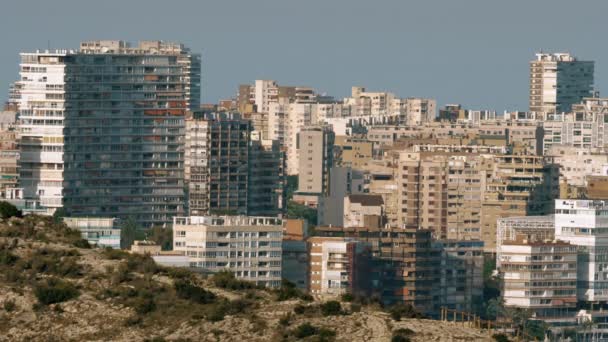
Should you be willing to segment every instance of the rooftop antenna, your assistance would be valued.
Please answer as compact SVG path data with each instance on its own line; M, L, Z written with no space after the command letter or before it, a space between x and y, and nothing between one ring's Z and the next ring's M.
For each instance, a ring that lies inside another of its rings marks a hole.
M47 41L47 48L50 52L51 48L51 43L50 39L48 40Z

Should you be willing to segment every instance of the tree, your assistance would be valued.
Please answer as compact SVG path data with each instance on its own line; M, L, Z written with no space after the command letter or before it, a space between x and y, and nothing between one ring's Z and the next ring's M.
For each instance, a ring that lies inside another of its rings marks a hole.
M1 202L0 203L0 217L3 219L7 219L13 217L21 217L22 215L21 211L17 209L14 205L8 202L4 201L3 201Z
M165 228L156 226L147 232L146 239L153 241L157 244L161 246L162 250L172 250L173 244L173 232L171 228Z
M301 204L291 201L287 204L287 218L293 218L306 219L310 225L317 225L317 210Z
M130 217L125 222L121 229L121 249L129 249L135 240L142 240L146 237L143 231L139 230L136 222L134 218Z
M67 211L62 207L57 209L56 209L53 215L53 221L57 224L59 224L63 222L63 218L67 216Z
M486 318L491 320L495 320L499 317L504 316L505 312L504 301L502 298L494 298L490 300L489 300L485 306L485 316Z
M286 199L289 203L293 197L293 194L297 191L298 183L298 176L296 175L286 176L286 185L285 189Z

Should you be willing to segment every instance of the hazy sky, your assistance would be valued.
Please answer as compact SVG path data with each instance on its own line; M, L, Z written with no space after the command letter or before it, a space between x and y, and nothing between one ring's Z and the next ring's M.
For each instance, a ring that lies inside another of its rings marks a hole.
M608 1L574 0L449 0L393 1L371 0L243 0L191 1L169 0L72 0L37 1L23 0L3 0L0 4L0 34L2 46L0 56L0 100L5 101L9 83L18 77L18 52L47 48L49 40L52 48L76 48L81 40L99 39L146 40L158 39L181 41L203 56L203 102L212 102L235 95L238 83L252 83L256 79L276 79L280 84L310 86L339 98L349 95L351 86L359 85L371 90L388 90L402 97L417 96L436 98L439 104L460 103L474 109L523 110L528 109L528 63L537 50L570 52L582 59L596 60L595 85L603 94L608 95L608 19Z

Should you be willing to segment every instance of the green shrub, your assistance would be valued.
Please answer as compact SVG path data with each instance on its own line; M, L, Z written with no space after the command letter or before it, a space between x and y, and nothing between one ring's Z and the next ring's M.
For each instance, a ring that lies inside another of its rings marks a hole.
M408 304L396 304L389 308L389 312L391 316L395 321L399 321L403 318L424 318L424 316L415 310L415 308Z
M74 241L73 246L74 244L74 247L85 249L90 249L91 247L91 246L88 241L89 240L83 239L82 238Z
M400 328L393 331L392 335L391 342L409 342L411 336L415 335L414 331L408 328Z
M222 271L213 275L211 279L215 286L226 289L235 290L239 290L257 288L257 287L254 283L247 281L236 279L233 273L228 271Z
M15 310L16 309L16 305L15 301L11 299L8 299L3 302L3 307L6 312L11 312Z
M22 215L21 211L16 208L15 206L10 203L5 201L1 201L0 204L0 218L5 219L7 219L13 217L21 217Z
M303 338L315 335L317 334L318 329L309 323L308 324L307 322L302 324L297 327L296 328L293 333L296 338Z
M78 289L70 283L56 278L48 278L45 282L41 282L35 285L34 289L34 293L40 304L46 305L63 302L78 297L79 293Z
M317 332L318 337L320 342L325 342L332 341L334 340L336 335L335 331L327 328L319 328Z
M9 250L4 249L0 249L0 265L4 265L11 266L15 264L15 263L18 259L19 258L8 251Z
M180 298L192 301L200 304L204 304L211 303L215 300L216 296L211 292L206 290L201 287L194 285L188 281L182 280L177 280L174 282L174 286L177 296Z
M325 316L339 315L343 314L342 308L340 302L336 301L330 301L323 303L320 305L322 314Z
M341 300L345 302L352 302L354 300L354 296L350 293L345 293L341 295Z
M500 342L508 342L510 341L506 334L500 333L498 334L496 334L492 335L495 341Z
M114 249L110 247L106 247L103 251L103 255L108 259L113 260L120 260L125 259L129 256L128 252L117 249Z
M153 295L150 293L145 293L136 298L132 303L133 307L138 314L143 315L153 311L156 309L156 304Z

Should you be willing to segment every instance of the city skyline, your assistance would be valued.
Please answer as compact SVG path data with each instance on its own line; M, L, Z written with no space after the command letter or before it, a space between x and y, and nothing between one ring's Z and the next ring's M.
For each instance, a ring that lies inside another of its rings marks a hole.
M7 4L8 9L1 14L0 29L5 32L19 31L4 40L4 52L0 57L0 99L6 100L9 84L18 78L17 64L19 53L48 48L75 49L80 41L92 39L121 39L131 41L160 38L169 41L180 41L202 55L202 102L207 103L234 96L239 85L257 79L274 79L283 84L309 86L340 99L348 96L351 86L362 86L372 91L390 91L402 97L436 98L438 107L448 103L461 103L468 109L527 110L529 65L536 52L568 52L582 60L596 61L595 88L602 95L608 87L605 77L608 64L602 61L606 50L598 44L588 44L602 31L601 10L607 4L601 4L581 18L570 16L564 1L530 3L516 2L491 7L480 1L455 4L436 1L402 4L394 2L369 3L336 1L328 4L313 1L302 7L275 1L202 4L182 0L177 7L158 1L149 2L150 11L125 2L118 12L112 4L83 4L72 1L45 3L24 1ZM29 12L30 23L24 26L16 13ZM565 27L556 27L555 22L569 22ZM70 14L95 12L95 16ZM174 11L182 7L192 9L187 11ZM39 10L33 12L28 10L32 5Z

